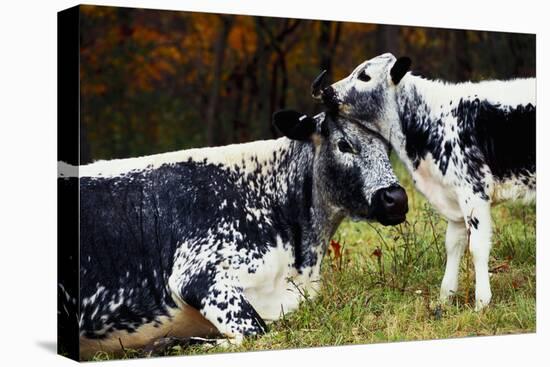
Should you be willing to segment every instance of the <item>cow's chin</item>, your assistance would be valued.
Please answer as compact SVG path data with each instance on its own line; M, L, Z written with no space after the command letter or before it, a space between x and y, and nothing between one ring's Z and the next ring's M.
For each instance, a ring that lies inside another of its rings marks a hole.
M349 215L350 219L354 222L363 222L361 221L375 222L378 220L377 219L373 217L373 215L367 211L365 212L358 212L352 213Z
M350 216L350 219L354 222L360 222L365 221L375 223L379 223L385 226L392 226L397 225L403 223L406 219L406 215L385 216L381 217L374 217L370 215L366 214L355 214Z
M385 226L392 226L397 225L403 223L406 219L406 215L404 214L402 215L397 215L387 216L376 218L376 221Z
M373 221L373 219L366 216L360 215L352 215L354 216L350 216L350 220L354 222L371 221Z

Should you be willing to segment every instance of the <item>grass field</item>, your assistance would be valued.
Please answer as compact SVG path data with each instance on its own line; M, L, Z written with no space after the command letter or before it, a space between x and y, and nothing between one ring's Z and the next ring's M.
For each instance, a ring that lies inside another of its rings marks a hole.
M394 162L395 170L409 195L410 212L406 223L395 227L384 227L378 224L345 221L340 227L334 238L340 245L341 256L337 256L333 245L323 264L321 292L315 299L306 298L299 310L270 325L270 332L258 338L246 339L241 346L225 348L208 346L181 348L177 347L167 351L168 355L212 353L369 343L534 332L536 324L535 273L535 240L536 206L510 203L495 206L492 212L494 225L493 244L490 261L493 298L490 307L480 312L474 312L474 273L470 255L466 253L462 262L458 294L451 303L443 307L438 304L439 287L443 274L445 262L444 236L446 223L413 187L409 176L399 162ZM109 355L101 353L94 358L98 360L111 359ZM127 357L135 357L141 354L128 351Z

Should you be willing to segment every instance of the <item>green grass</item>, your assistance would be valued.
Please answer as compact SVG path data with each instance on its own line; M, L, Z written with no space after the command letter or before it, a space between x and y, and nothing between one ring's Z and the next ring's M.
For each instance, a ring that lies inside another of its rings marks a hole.
M459 290L453 301L445 306L439 305L438 296L445 263L444 237L446 223L413 187L409 176L397 160L393 166L409 196L410 211L406 223L395 227L384 227L378 224L346 221L340 227L334 238L342 245L342 257L337 259L332 250L323 262L321 291L316 298L303 301L299 309L271 325L267 334L257 338L245 339L242 345L228 348L200 346L181 349L177 347L167 351L167 355L180 355L292 348L446 338L483 335L493 335L534 332L536 327L535 296L535 233L536 213L535 206L512 203L498 205L492 209L494 227L493 244L490 261L493 298L490 307L480 312L474 312L474 273L470 255L466 253L462 260ZM97 354L96 359L110 359L109 354ZM129 353L127 357L140 356L140 353Z

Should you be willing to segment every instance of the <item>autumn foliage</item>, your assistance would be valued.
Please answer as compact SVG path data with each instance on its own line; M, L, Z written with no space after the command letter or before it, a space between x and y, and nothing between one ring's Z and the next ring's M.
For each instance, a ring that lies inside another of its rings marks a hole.
M90 6L82 6L80 35L81 123L81 162L149 154L198 146L223 144L276 137L277 132L271 127L271 115L277 109L289 107L312 113L320 110L309 95L310 83L322 69L328 69L330 78L337 79L347 75L359 62L383 52L410 55L415 69L432 76L452 80L491 78L506 78L534 75L535 36L529 35L324 21Z

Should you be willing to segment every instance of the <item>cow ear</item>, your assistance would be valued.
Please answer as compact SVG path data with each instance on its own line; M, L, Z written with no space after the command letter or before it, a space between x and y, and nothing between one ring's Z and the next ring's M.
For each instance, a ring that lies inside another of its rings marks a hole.
M273 124L283 135L291 139L303 141L309 140L316 131L316 120L304 114L293 110L281 110L273 113Z
M394 84L397 85L402 78L410 69L411 63L412 63L410 58L408 57L399 57L394 64L391 69L390 72L391 77Z

